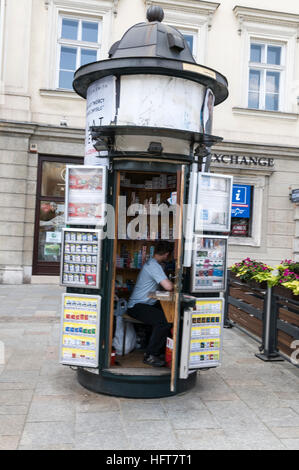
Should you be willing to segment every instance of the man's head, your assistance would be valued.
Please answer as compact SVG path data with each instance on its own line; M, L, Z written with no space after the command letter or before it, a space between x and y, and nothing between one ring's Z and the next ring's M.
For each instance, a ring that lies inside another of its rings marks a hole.
M155 247L154 256L157 261L161 263L162 262L167 261L168 257L172 254L174 248L173 244L167 241L160 241Z

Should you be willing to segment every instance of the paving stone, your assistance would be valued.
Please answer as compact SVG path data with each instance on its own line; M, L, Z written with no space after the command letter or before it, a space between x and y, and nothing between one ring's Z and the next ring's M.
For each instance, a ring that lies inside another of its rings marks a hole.
M116 429L110 435L102 431L93 432L87 433L77 433L75 439L75 449L78 450L130 450L129 440L124 432Z
M17 450L18 446L19 438L19 436L0 436L0 450L7 450L5 451L12 450Z
M0 375L0 390L1 388L1 384L4 383L9 383L28 384L30 387L30 389L34 387L38 379L39 375L38 371L16 370L9 370L6 368L4 372Z
M299 439L299 427L270 427L271 431L278 437L281 439Z
M251 409L260 408L278 408L283 406L283 401L278 398L275 394L265 390L239 390L238 393L239 398L248 405ZM285 407L289 407L286 404Z
M126 434L129 441L130 449L139 450L149 450L147 449L160 450L164 449L171 450L176 450L180 448L179 443L173 430L169 422L163 420L161 421L141 421L135 422L129 421L124 424Z
M205 409L201 410L185 410L181 411L169 409L167 414L170 421L174 429L192 429L213 428L220 428L220 427L215 418L209 411Z
M20 446L24 446L27 448L33 448L43 446L61 446L65 444L73 444L74 440L74 430L68 423L56 422L43 422L38 423L34 422L35 423L26 423L22 437L20 442Z
M77 400L76 406L76 411L82 413L94 413L104 411L120 411L120 401L118 398L101 395L93 395L95 396L84 398Z
M163 408L161 404L157 401L154 403L139 402L139 401L134 402L130 401L125 401L127 402L121 401L121 414L124 421L128 420L133 421L158 420L166 419L166 413Z
M0 392L0 405L28 405L30 402L32 398L33 392L32 390L5 390Z
M41 422L48 421L52 422L56 421L61 422L65 421L70 422L75 421L75 404L70 402L69 398L59 398L51 396L52 397L35 396L31 404L27 418L27 422Z
M267 426L272 427L299 427L299 415L290 408L274 408L270 409L256 409L255 412L259 419L264 422Z
M0 435L5 436L14 436L19 435L22 433L25 421L26 416L24 415L1 415L0 420Z
M75 427L76 433L84 433L103 432L104 429L108 433L113 434L114 429L122 429L122 423L121 418L119 412L113 412L101 411L103 412L85 413L77 413L76 418L76 422Z
M198 393L188 393L181 396L177 396L165 398L160 401L162 405L166 411L171 410L176 410L180 411L187 410L185 411L206 409L206 407Z
M287 449L290 450L299 450L299 439L282 439L282 442Z
M11 405L5 406L1 405L0 408L0 415L26 415L28 411L28 406L22 405Z

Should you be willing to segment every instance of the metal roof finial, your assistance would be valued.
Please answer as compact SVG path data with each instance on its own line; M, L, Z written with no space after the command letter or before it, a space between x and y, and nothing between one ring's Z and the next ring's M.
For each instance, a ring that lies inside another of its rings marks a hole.
M159 6L150 6L147 11L147 18L149 22L154 22L159 21L157 22L162 22L164 18L164 13L163 9Z

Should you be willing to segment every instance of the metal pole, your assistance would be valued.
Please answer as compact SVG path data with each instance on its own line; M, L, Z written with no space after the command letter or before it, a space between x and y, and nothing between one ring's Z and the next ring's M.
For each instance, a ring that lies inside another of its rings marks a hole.
M224 328L232 328L233 326L229 319L229 304L230 284L230 272L228 269L227 274L227 282L226 291L224 297L224 304L225 302L224 309Z
M267 286L267 290L264 301L263 324L263 352L259 354L256 354L256 357L266 362L276 361L283 361L283 360L277 351L277 305L276 300L271 288Z

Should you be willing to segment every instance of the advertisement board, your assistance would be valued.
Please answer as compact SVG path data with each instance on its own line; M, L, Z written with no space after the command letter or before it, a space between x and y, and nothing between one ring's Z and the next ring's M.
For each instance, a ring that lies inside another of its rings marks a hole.
M100 284L101 250L101 230L73 229L63 229L62 234L62 249L61 266L60 281L61 285L72 287L91 288L99 288Z
M106 182L107 168L104 166L86 166L79 165L75 166L67 166L66 175L66 196L65 225L85 225L100 226L105 224Z
M191 278L191 283L190 290L192 293L201 292L224 292L226 289L226 275L227 253L227 237L223 236L203 236L197 235L194 237L193 248Z
M180 374L180 378L187 378L190 370L204 368L216 367L220 365L222 356L223 319L224 305L224 299L220 297L218 298L198 298L196 302L196 306L194 310L190 309L184 312L184 318L182 344Z
M222 175L207 173L198 173L197 200L195 218L195 232L199 233L203 231L212 232L230 232L231 222L231 213L232 187L233 177L231 176Z
M108 76L98 80L91 84L87 90L86 107L86 125L85 148L85 164L87 165L96 163L100 154L94 147L90 130L91 126L96 126L111 125L111 122L114 121L116 112L116 77L112 76Z
M62 299L61 329L60 340L60 364L78 366L93 368L97 368L99 360L99 336L100 322L101 300L101 296L94 296L79 294L63 294Z

